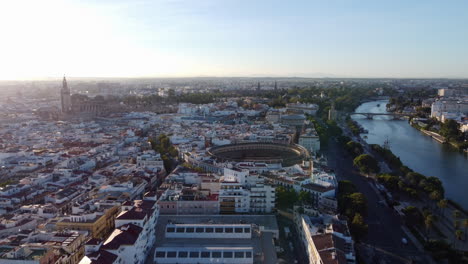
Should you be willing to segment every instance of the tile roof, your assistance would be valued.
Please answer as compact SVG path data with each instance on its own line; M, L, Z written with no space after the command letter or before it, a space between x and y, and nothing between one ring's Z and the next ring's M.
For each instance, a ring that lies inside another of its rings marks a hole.
M312 236L312 239L316 248L319 253L324 264L330 264L347 263L345 253L345 240L330 233L326 233L328 234L324 234L316 235Z

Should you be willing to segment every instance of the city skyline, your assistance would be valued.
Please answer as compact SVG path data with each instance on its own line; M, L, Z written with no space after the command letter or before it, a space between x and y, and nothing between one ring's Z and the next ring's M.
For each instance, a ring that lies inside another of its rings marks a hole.
M65 74L72 77L231 77L289 77L398 78L468 78L468 33L466 27L468 19L463 13L468 4L461 1L453 1L449 4L435 1L394 1L385 3L369 1L335 1L331 3L323 1L296 1L290 3L259 1L252 3L245 1L123 1L110 1L19 1L2 3L0 18L4 41L0 50L2 61L0 68L0 80L59 78Z

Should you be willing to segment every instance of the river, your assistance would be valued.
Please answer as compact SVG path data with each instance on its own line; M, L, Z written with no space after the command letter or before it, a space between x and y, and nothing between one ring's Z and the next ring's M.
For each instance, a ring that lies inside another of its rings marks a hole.
M386 139L388 139L390 148L395 155L399 156L402 162L411 169L427 176L436 176L443 182L445 190L446 197L456 202L465 208L468 208L468 159L464 154L447 145L441 144L410 126L407 120L391 120L391 117L381 116L375 116L373 120L369 120L362 116L357 115L352 117L355 120L368 131L368 134L362 134L367 136L366 141L371 144L376 144L383 145ZM362 104L354 112L387 113L386 108L387 101L374 101Z

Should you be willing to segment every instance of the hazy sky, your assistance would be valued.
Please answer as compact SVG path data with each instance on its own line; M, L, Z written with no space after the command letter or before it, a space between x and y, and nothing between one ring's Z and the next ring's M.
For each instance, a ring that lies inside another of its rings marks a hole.
M9 79L68 76L83 77L118 77L217 76L229 76L378 77L468 77L468 1L396 0L324 0L320 1L268 0L93 0L60 1L48 0L1 0L0 5L0 79Z

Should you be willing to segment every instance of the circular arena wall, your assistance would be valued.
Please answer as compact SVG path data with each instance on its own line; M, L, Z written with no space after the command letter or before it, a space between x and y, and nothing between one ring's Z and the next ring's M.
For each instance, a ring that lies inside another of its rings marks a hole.
M238 143L212 147L207 151L210 155L220 161L245 162L281 163L283 167L288 167L293 165L302 163L302 161L310 158L307 150L301 146L296 144L288 144L268 142L249 142L247 143Z

